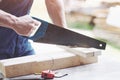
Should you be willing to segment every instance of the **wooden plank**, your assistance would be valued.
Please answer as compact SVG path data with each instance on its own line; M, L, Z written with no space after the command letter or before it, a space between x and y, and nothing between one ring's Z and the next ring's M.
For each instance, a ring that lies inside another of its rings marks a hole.
M68 14L66 16L66 20L67 18L68 22L81 22L90 23L92 19L92 16L81 13L77 12L79 13L75 12L74 13Z
M1 59L0 64L2 68L1 70L0 68L0 70L4 75L6 77L11 77L24 75L29 74L33 74L33 71L34 73L37 68L37 66L35 65L37 65L35 61L35 56L28 56L26 57L17 58L2 60Z
M1 69L0 70L5 76L6 77L14 77L24 75L32 74L36 73L40 73L42 71L47 69L51 69L52 68L53 70L58 69L65 68L69 67L76 66L80 65L80 61L78 56L68 53L64 53L65 57L62 56L63 54L62 55L61 53L61 57L54 57L57 55L50 57L52 56L29 56L17 58L9 59L5 60L1 60L0 63L1 66L0 67ZM54 65L53 63L54 60ZM34 60L31 60L32 59Z
M76 48L72 48L68 47L63 46L65 47L61 46L61 48L62 48L69 52L79 56L86 57L92 57L101 55L101 50L100 50L93 48L81 48L83 47L79 48L80 47Z
M106 24L106 18L95 18L93 22L96 24L103 24L101 25Z
M85 57L87 58L83 57L80 57L80 61L81 65L89 64L98 62L98 56L93 56L95 57Z
M104 9L100 8L102 9L97 9L93 10L92 14L91 15L97 18L106 18L108 14L109 9L107 8L102 8Z
M38 60L39 65L39 69L40 68L38 72L40 72L44 70L49 69L53 70L66 68L75 66L79 66L80 64L80 60L79 56L74 55L67 52L65 52L61 53L63 54L59 53L58 54L63 55L68 54L68 56L60 57L54 57L56 56L49 57L52 59L44 61ZM58 56L59 56L60 55L58 55ZM44 66L44 67L43 68L43 66Z
M39 73L44 70L51 69L53 70L66 68L68 67L79 66L81 64L88 64L92 63L97 62L97 57L86 57L86 58L82 56L79 55L79 56L66 51L59 51L59 52L51 54L52 55L46 55L42 54L40 55L36 55L21 57L11 59L1 60L0 61L0 72L2 72L3 73L5 77L15 77L19 76L32 74L37 73Z
M102 27L101 24L96 24L96 28L95 26L94 31L96 29L100 29L104 31L108 32L112 34L120 35L120 28L114 27L106 24L102 24Z
M101 55L102 52L100 52L102 51L94 48L71 48L67 47L63 46L65 47L61 46L61 48L62 48L69 52L78 56L79 56L80 60L80 64L84 64L82 65L94 63L98 62L98 56Z

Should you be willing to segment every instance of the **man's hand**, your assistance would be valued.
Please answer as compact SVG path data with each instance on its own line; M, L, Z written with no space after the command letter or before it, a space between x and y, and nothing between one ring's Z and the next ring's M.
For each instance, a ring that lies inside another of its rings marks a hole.
M4 11L0 9L0 26L1 26L12 29L18 34L24 36L31 36L31 33L32 35L41 24L39 21L32 19L32 17L28 15L23 16L19 17L17 17Z
M13 25L12 24L12 29L18 34L24 36L30 36L36 29L37 28L42 24L38 21L33 19L28 15L24 15L26 16L18 17L17 19Z

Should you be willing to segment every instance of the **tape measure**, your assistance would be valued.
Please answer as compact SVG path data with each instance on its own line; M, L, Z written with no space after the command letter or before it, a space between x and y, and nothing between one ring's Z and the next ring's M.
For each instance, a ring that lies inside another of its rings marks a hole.
M45 79L49 79L60 78L68 75L69 74L65 74L60 76L56 76L56 75L53 71L49 70L45 70L47 71L42 71L41 76L41 77Z
M47 70L46 71L42 71L41 76L42 78L47 79L53 79L55 77L55 73L53 71Z

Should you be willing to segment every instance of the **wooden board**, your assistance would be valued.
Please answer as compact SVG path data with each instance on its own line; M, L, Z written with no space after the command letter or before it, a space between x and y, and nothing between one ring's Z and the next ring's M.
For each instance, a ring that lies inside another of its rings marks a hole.
M97 9L93 10L92 14L91 15L97 18L106 18L108 14L109 9L107 8L102 8L104 9L100 8L102 9Z
M100 50L93 48L76 48L64 47L66 46L62 47L64 46L60 47L62 48L69 52L78 56L79 56L80 60L80 64L87 64L94 63L98 61L98 56L101 55L101 50Z
M66 46L62 47L64 46L60 47L62 48L69 52L79 56L86 57L84 58L90 57L97 56L101 55L101 50L100 50L93 48L81 48L83 47L79 48L80 47L76 48L64 47Z
M37 73L39 73L44 70L51 69L55 70L56 69L66 68L69 67L76 66L80 65L80 61L79 57L72 54L67 53L63 54L66 56L62 57L48 56L29 56L17 58L9 59L5 60L1 60L0 63L1 67L0 72L2 72L5 76L6 77L14 77L19 76L32 74ZM61 55L63 55L62 53ZM32 59L34 60L31 60Z
M81 13L77 12L79 13L74 12L76 13L66 14L66 18L68 22L79 22L90 23L92 19L92 16Z
M75 66L79 66L81 64L88 64L97 62L98 58L97 56L85 57L78 55L76 55L72 53L65 51L61 51L48 55L45 54L35 55L22 57L10 59L2 60L0 60L0 72L2 72L3 73L5 77L15 77L19 76L32 74L37 73L39 73L44 70L51 69L53 70L66 68Z

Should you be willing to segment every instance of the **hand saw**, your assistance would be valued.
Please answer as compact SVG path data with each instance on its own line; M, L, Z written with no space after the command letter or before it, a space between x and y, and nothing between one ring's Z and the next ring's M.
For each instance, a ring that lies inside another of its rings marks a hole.
M34 35L34 36L28 38L34 41L35 42L44 43L53 44L66 46L75 47L83 47L87 48L92 47L99 49L105 49L106 45L106 43L95 39L81 34L67 29L63 28L47 22L43 20L39 19L35 17L32 17L35 19L41 22L42 23Z

